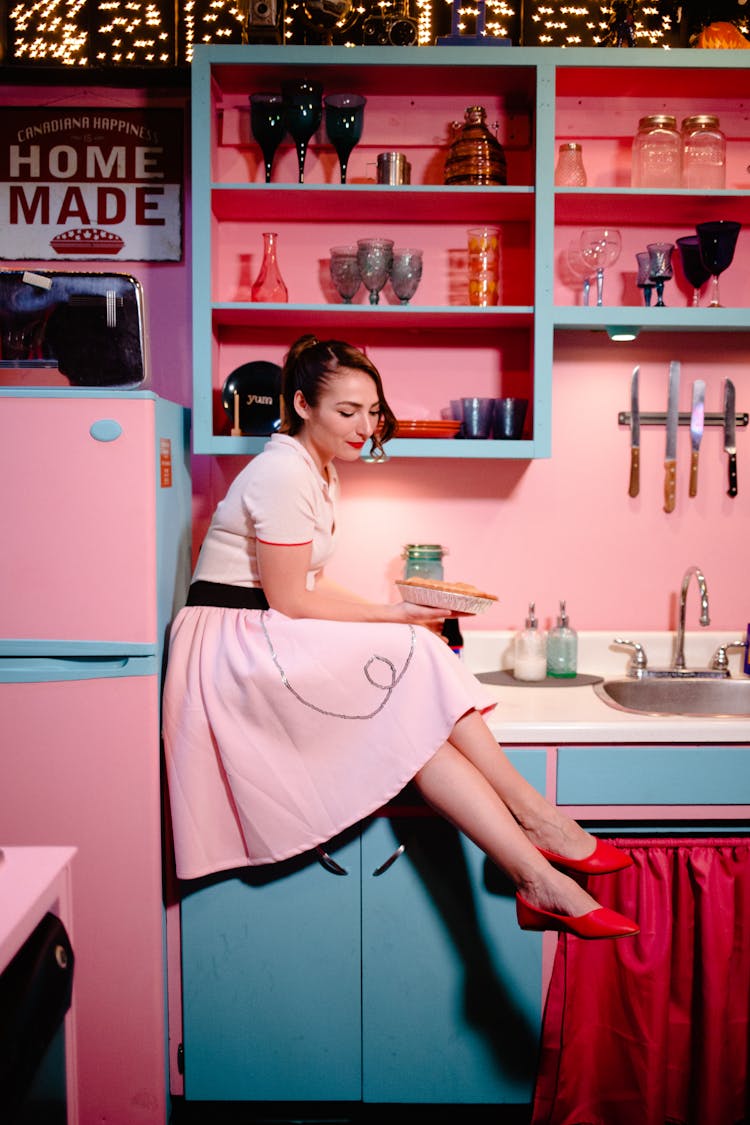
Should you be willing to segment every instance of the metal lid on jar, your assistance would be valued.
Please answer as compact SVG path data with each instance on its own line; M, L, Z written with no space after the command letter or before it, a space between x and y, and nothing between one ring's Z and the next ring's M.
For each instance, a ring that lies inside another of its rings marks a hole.
M681 124L681 130L686 131L702 128L708 128L719 129L719 117L711 114L699 114L684 118Z
M579 152L582 151L582 144L575 142L566 142L559 145L559 152L570 151L575 151Z
M638 125L639 129L659 128L676 129L676 118L674 115L662 114L655 114L646 116L640 119Z
M402 556L403 558L418 559L428 559L440 558L449 553L441 544L406 544Z

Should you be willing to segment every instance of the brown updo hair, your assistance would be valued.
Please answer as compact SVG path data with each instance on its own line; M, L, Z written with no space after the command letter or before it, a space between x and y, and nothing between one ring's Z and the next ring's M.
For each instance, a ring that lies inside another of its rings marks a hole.
M305 421L297 413L294 403L295 393L300 391L307 404L313 408L318 405L320 394L339 370L345 368L364 372L373 380L377 393L380 415L378 427L372 436L372 457L379 458L385 456L382 445L393 436L397 428L397 421L385 398L381 377L376 367L360 349L339 340L320 341L313 335L304 335L294 342L285 357L282 372L282 419L281 432L293 436L301 431Z

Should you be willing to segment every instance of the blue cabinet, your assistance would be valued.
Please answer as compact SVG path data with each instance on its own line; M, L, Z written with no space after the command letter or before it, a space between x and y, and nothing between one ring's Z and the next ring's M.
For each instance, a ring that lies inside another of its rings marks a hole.
M346 875L333 874L313 854L285 863L201 882L186 893L181 904L185 1094L187 1100L460 1103L522 1103L530 1100L541 1015L541 935L522 933L516 925L512 888L486 857L454 828L422 807L392 808L392 816L374 818L326 849ZM545 752L525 749L512 756L535 786L544 786Z
M559 748L557 758L557 802L562 805L676 805L717 806L747 803L750 792L750 747L728 745L642 745L568 746Z

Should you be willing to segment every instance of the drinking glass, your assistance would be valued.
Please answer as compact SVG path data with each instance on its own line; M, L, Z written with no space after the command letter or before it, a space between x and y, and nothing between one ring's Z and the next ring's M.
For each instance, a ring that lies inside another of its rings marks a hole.
M637 274L637 285L643 292L645 306L650 306L653 288L653 283L651 276L650 257L648 251L637 252L636 257L638 269Z
M693 294L691 303L692 307L698 307L700 303L700 290L711 275L710 271L705 267L701 258L699 239L697 235L678 237L676 242L679 252L682 270L686 279L693 289Z
M401 249L397 248L393 252L391 271L390 275L391 285L395 294L399 298L401 305L407 305L410 299L414 296L422 276L422 250L410 248Z
M671 256L674 249L674 243L648 243L646 248L649 255L649 265L650 279L655 285L657 296L656 307L664 307L665 303L663 299L664 284L673 277L673 270L671 260Z
M353 149L361 138L363 128L365 97L357 94L332 94L324 97L326 131L329 140L335 149L339 159L341 175L341 184L346 183L346 176L348 160Z
M393 248L394 244L392 240L379 238L358 239L357 246L357 260L362 280L369 292L369 298L370 304L375 305L379 303L379 294L389 277L393 256Z
M357 246L353 245L332 247L330 251L330 274L334 285L345 303L349 304L357 293L362 283L357 257Z
M299 170L299 183L304 183L304 168L308 143L320 125L322 118L322 85L318 82L303 80L286 80L281 83L284 122L295 143L297 153Z
M738 222L720 220L696 224L696 230L699 241L701 260L710 273L712 280L712 291L708 307L721 307L719 288L719 276L732 263L737 239L742 224Z
M283 116L283 100L281 94L269 92L258 92L250 95L251 117L251 130L262 151L265 168L265 182L270 184L273 159L276 151L286 132Z
M569 270L574 276L582 282L582 304L588 307L590 296L591 274L592 270L588 263L584 260L579 243L572 240L566 251L566 259Z
M613 264L619 257L621 250L621 236L619 231L609 228L590 228L582 231L580 238L580 247L583 258L590 268L596 272L597 294L597 306L601 306L603 302L603 279L604 269Z

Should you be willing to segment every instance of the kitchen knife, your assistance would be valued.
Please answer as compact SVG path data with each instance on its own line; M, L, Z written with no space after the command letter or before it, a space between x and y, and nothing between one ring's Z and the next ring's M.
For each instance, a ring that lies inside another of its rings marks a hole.
M640 426L639 399L639 366L636 365L633 370L631 381L631 453L629 491L630 497L636 497L639 492Z
M677 442L680 365L679 361L671 361L669 375L666 429L665 472L664 491L664 511L670 513L675 509L676 485L676 452Z
M691 461L689 491L689 497L695 497L697 493L699 450L703 434L705 401L705 381L696 379L693 384L692 406L690 423L691 445Z
M728 377L725 381L724 402L724 449L728 456L728 473L729 485L727 494L731 497L735 497L738 491L737 480L736 443L735 387L732 381Z

